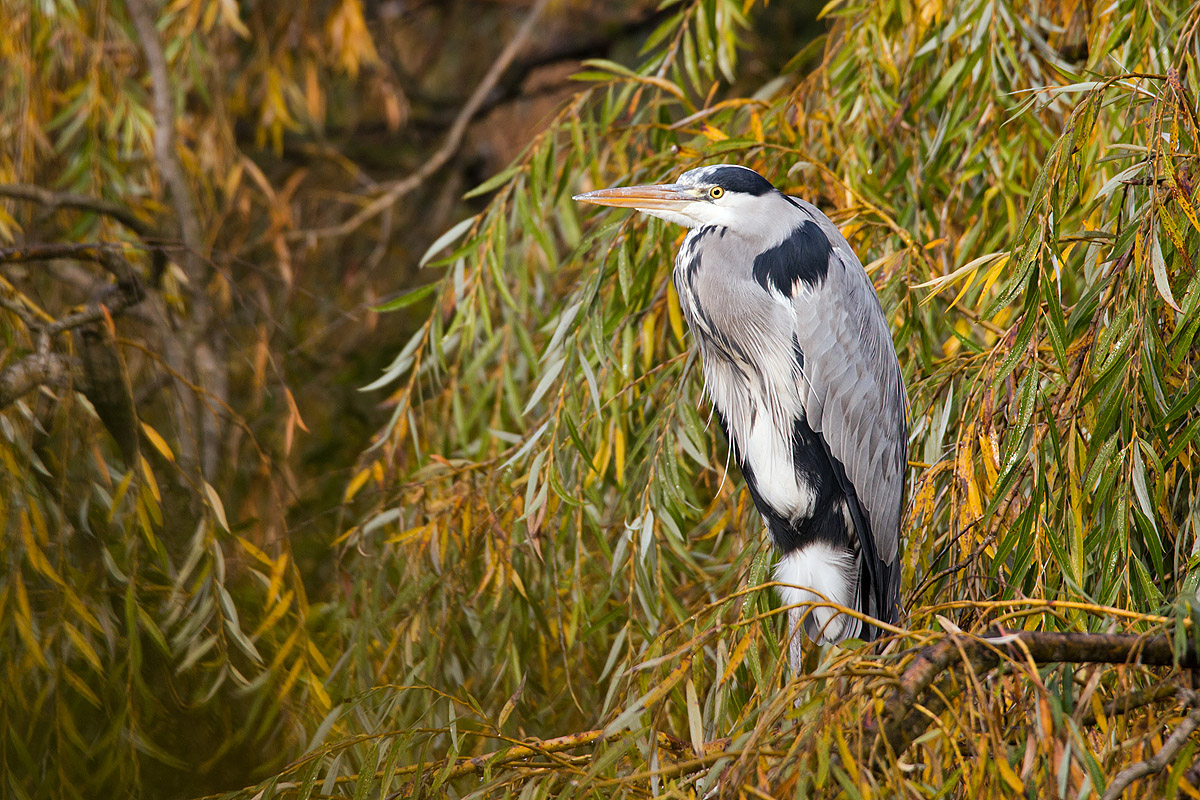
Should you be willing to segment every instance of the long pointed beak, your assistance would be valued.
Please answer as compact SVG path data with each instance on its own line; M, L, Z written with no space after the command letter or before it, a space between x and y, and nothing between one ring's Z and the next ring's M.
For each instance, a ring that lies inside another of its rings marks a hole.
M662 185L643 185L611 188L593 191L573 196L575 200L599 205L619 207L630 207L642 210L650 209L677 210L683 205L700 199L701 195L694 187L678 184L664 184Z

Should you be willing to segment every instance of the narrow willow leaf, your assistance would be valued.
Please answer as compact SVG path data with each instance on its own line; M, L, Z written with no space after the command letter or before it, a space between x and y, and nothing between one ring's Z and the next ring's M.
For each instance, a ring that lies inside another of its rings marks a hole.
M538 384L530 396L521 414L528 415L551 387L562 371L567 361L566 355L560 355L547 366Z
M202 485L204 493L215 516L222 529L229 533L230 528L227 520L222 500L213 487L206 481L202 481Z
M474 188L464 194L462 199L470 199L490 192L498 188L511 180L523 167L519 164L515 164L493 176Z
M440 282L435 282L402 294L372 309L377 312L384 313L396 310L410 306L432 295L440 286Z
M1150 259L1152 271L1156 288L1159 294L1168 305L1177 312L1183 313L1183 309L1177 304L1173 296L1159 237L1153 232L1150 237Z

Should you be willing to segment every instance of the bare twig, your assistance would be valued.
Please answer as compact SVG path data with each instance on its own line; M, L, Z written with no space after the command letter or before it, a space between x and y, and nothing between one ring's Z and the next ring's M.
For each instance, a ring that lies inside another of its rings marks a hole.
M6 248L0 248L0 262L17 263L24 263L57 259L70 259L93 262L98 264L120 281L137 284L139 295L142 287L136 273L128 261L120 255L121 245L102 243L48 243Z
M45 334L52 336L99 321L107 317L115 317L132 305L136 304L137 298L129 292L122 291L120 287L114 287L108 297L100 301L89 303L85 310L68 315L57 320L44 328Z
M1200 705L1193 708L1154 756L1134 764L1117 774L1104 793L1101 800L1118 800L1126 789L1135 781L1148 775L1159 773L1169 765L1177 754L1200 724ZM1195 693L1189 692L1189 700L1192 704L1196 703Z
M151 238L154 234L151 226L136 217L131 210L120 204L106 200L73 193L55 192L37 186L26 184L0 184L0 197L5 197L29 201L52 209L65 208L96 213L113 218L127 227L143 239Z
M320 229L290 232L287 237L292 240L314 237L341 236L348 234L385 209L392 207L402 196L414 189L443 167L458 150L469 125L479 111L507 68L524 45L548 5L548 0L539 0L530 10L518 31L505 47L459 112L442 145L421 167L407 177L389 184L385 192L343 223Z

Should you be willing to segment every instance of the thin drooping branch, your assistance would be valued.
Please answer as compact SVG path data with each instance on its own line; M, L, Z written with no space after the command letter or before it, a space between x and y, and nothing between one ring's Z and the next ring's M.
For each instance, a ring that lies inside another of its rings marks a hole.
M468 127L500 80L505 71L522 49L548 5L548 0L538 0L526 16L521 26L499 55L463 106L450 128L441 147L413 173L388 185L385 192L345 222L338 225L315 230L294 232L288 236L293 239L314 236L344 236L394 204L404 195L413 190L443 167L459 149Z
M967 669L977 675L991 671L1004 659L1019 663L1082 663L1135 664L1192 668L1200 665L1194 648L1189 648L1177 658L1172 641L1164 636L1142 636L1127 634L1063 633L1024 631L986 637L953 634L922 650L901 677L898 685L884 703L884 713L879 723L868 727L868 734L875 736L876 756L889 752L898 758L961 691L963 674Z
M73 193L51 191L40 187L28 184L0 184L0 196L32 202L53 209L66 208L95 213L115 219L131 230L144 240L155 236L152 227L136 217L130 209L118 203Z
M1169 765L1192 734L1200 725L1200 704L1190 711L1188 715L1164 743L1161 749L1153 756L1128 767L1117 774L1107 788L1100 800L1119 800L1123 792L1135 781L1146 776L1159 773ZM1187 700L1195 706L1197 702L1196 692L1187 692Z

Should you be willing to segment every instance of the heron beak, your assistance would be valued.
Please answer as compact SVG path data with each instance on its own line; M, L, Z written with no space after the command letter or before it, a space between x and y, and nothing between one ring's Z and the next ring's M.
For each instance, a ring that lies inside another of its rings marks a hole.
M635 208L641 210L660 210L677 211L681 206L701 199L702 195L695 187L678 184L666 184L662 185L643 185L611 188L593 191L574 196L574 200L606 206Z

